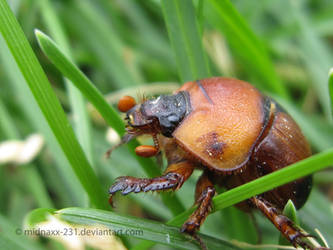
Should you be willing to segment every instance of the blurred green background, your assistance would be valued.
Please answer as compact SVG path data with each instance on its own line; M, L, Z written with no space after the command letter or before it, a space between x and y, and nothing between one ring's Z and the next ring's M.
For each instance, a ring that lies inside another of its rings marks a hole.
M20 40L9 49L4 35L0 37L0 141L6 146L21 150L18 140L27 144L29 135L37 133L43 136L45 144L30 160L19 162L17 154L9 159L10 152L0 147L0 225L0 246L21 249L43 248L62 249L62 245L46 239L34 239L17 235L13 230L26 224L27 214L37 208L97 207L108 209L106 204L108 188L115 178L122 175L146 177L160 172L153 161L138 161L124 146L113 152L111 159L105 159L105 151L118 140L114 131L109 132L111 139L107 140L108 125L70 81L66 79L42 52L33 31L37 28L51 37L58 45L61 51L69 57L93 83L113 107L122 95L132 95L139 99L143 95L151 96L171 92L186 81L212 76L234 77L250 82L266 94L272 96L286 108L299 124L311 144L314 154L333 148L332 110L328 85L328 73L333 64L333 2L329 0L317 1L313 0L249 1L244 0L226 1L211 0L207 1L141 0L11 0L8 2L46 75L80 143L84 153L77 151L74 137L60 134L70 128L65 124L52 124L45 112L53 119L62 118L61 113L51 113L53 103L56 111L58 103L49 96L40 97L39 104L51 100L45 110L38 106L28 87L27 76L34 70L25 66L34 62L18 60L11 50L19 48ZM201 172L196 172L175 195L140 194L124 197L117 196L117 213L165 222L192 205L195 183ZM333 173L330 168L314 174L314 187L309 200L298 214L302 227L312 234L317 227L331 247L333 243ZM258 236L251 217L230 207L209 216L202 228L202 233L228 241L235 240L256 244ZM266 244L279 244L278 231L259 213L254 213L262 235L262 242ZM130 249L140 241L131 238L123 240ZM1 0L0 16L5 17L5 0ZM94 201L90 198L95 191L99 195ZM33 84L41 80L28 78ZM157 244L154 249L168 248ZM28 148L33 149L37 147L33 142ZM180 246L169 244L171 248ZM22 74L22 67L27 71Z

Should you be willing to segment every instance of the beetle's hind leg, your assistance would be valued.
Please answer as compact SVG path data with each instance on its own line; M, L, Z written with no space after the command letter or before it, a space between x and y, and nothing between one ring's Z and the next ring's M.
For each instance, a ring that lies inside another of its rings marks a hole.
M134 192L134 193L152 191L175 190L179 189L182 185L191 175L193 171L194 167L192 164L186 161L183 161L169 165L165 172L162 176L154 178L138 178L127 176L118 177L115 183L110 187L109 192L111 196L119 191L124 195Z
M181 231L193 235L200 227L209 213L212 207L212 199L215 194L215 189L213 184L209 178L206 172L204 172L199 179L196 186L195 197L195 203L198 207L187 220L183 225Z
M254 197L250 199L253 205L261 211L274 225L289 242L295 247L301 247L304 249L316 249L304 240L307 237L311 237L313 236L303 233L290 219L283 215L281 213L278 209L274 207L274 205L264 199L260 197Z

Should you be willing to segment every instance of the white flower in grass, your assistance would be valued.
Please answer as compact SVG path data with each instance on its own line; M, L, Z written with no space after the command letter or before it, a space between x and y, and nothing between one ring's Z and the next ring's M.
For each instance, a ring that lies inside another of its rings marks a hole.
M106 137L107 141L112 145L118 144L120 141L120 137L117 133L113 128L108 128L107 130Z
M124 246L111 231L111 230L101 225L72 225L60 220L55 216L49 215L47 221L36 224L33 229L26 229L31 230L36 233L32 235L37 235L53 239L60 242L64 245L66 249L73 250L85 250L87 246L97 249L104 250L127 250Z
M25 164L30 162L38 155L42 148L44 144L44 139L41 135L37 134L32 134L25 140L11 140L0 143L0 164L10 163L19 164Z

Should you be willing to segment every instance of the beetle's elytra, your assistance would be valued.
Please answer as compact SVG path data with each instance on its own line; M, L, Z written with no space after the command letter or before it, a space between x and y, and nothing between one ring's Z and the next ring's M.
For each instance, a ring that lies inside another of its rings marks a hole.
M121 111L127 112L126 117L128 121L127 133L121 142L126 144L130 139L143 134L149 134L153 136L155 145L137 149L137 155L148 156L156 155L160 150L164 152L168 162L168 166L162 176L150 179L145 178L123 177L118 178L108 191L112 195L118 191L123 194L162 190L178 190L190 176L195 168L204 170L196 185L195 203L199 206L184 224L181 230L192 235L198 230L210 211L212 199L216 192L215 185L221 185L229 189L240 185L294 163L311 155L310 147L297 124L274 100L261 94L258 90L248 83L235 79L216 77L186 83L172 95L164 95L133 106L133 102ZM237 205L242 210L259 209L294 246L300 246L304 248L312 248L305 240L306 236L287 218L281 214L281 210L290 198L298 209L304 204L311 190L311 177L306 177L252 198ZM126 103L122 103L121 107L126 107Z

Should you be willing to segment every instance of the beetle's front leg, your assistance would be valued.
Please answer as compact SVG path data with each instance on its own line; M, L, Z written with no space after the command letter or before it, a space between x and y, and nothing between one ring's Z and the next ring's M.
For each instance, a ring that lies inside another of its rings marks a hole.
M138 178L127 176L118 177L115 182L110 188L108 193L112 195L119 191L124 195L132 192L136 193L141 192L164 190L176 190L180 188L185 181L189 178L192 173L194 168L193 165L186 161L179 162L169 165L165 172L162 176L154 178Z
M254 197L250 199L253 204L267 217L289 242L295 247L301 246L304 249L316 249L303 239L312 235L304 234L289 218L281 214L281 212L270 203L264 199L260 197Z
M195 197L195 203L198 207L194 212L183 225L181 231L189 234L194 235L206 218L211 209L212 205L212 199L215 194L215 189L213 184L209 178L206 172L204 172L199 179L196 186Z

